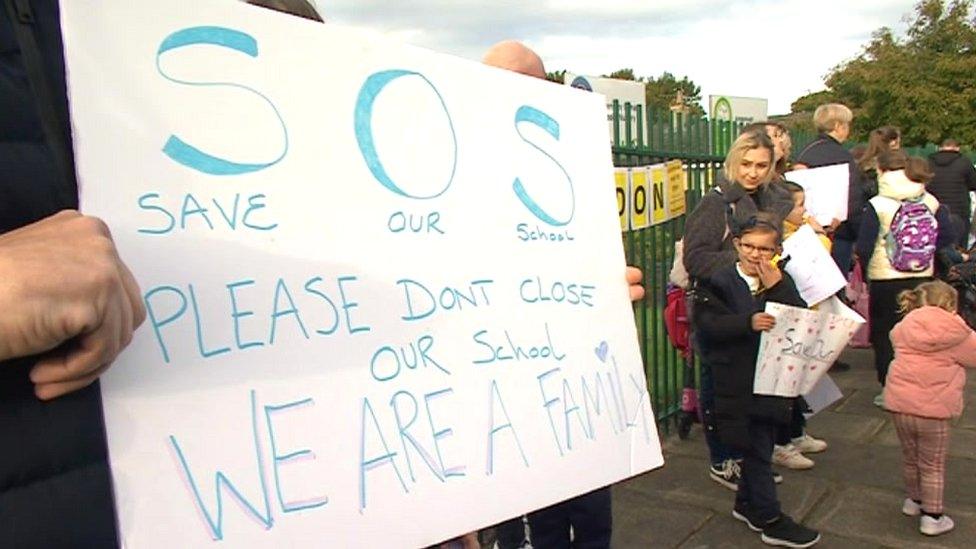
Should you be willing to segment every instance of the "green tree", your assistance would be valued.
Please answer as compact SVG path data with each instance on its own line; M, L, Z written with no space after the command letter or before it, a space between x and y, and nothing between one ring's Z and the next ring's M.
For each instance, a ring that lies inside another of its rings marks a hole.
M546 79L551 82L554 82L559 84L563 84L566 72L566 70L559 70L555 71L546 73Z
M976 19L973 14L973 0L920 0L908 21L909 28L903 37L898 37L888 28L877 29L860 55L834 68L826 79L827 90L802 97L792 104L794 113L808 111L824 100L841 102L851 107L855 114L854 139L863 140L871 129L884 125L896 125L902 130L903 143L910 146L936 143L951 136L971 146L976 142Z

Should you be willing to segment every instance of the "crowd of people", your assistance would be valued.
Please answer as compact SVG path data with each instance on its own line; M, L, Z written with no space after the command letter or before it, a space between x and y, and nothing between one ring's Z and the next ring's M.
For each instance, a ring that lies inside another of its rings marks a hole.
M948 140L928 159L908 156L901 148L899 129L888 126L872 131L868 145L850 151L842 145L849 136L854 114L842 104L825 104L816 109L813 122L820 134L790 162L790 139L786 128L774 121L747 126L730 148L719 180L687 217L681 261L691 278L692 339L701 361L700 403L710 461L709 477L736 493L732 515L758 533L766 544L808 548L820 541L819 533L794 521L780 509L775 486L783 480L771 465L805 470L815 465L807 455L827 450L828 443L804 432L804 398L784 398L752 393L761 332L774 328L775 318L763 311L768 301L807 308L789 275L781 270L782 241L804 224L812 227L844 276L860 268L870 287L870 337L881 390L874 404L891 411L902 446L906 497L902 512L920 517L919 531L927 535L938 535L954 528L942 505L949 419L961 413L964 367L976 367L976 335L956 311L972 304L960 303L957 291L947 281L960 282L970 271L958 268L970 260L971 191L976 191L976 171L954 140ZM804 188L790 181L790 170L848 165L848 217L823 226L806 213ZM850 368L838 362L833 369Z
M819 533L795 522L781 510L775 485L783 481L772 464L801 470L815 465L808 455L827 450L828 443L805 432L804 400L754 395L752 385L760 335L777 321L763 309L768 302L807 307L778 257L783 241L805 224L814 229L844 275L861 268L870 284L870 325L878 379L883 389L875 402L892 412L904 453L905 514L919 516L921 533L935 536L954 528L942 504L949 419L962 412L963 367L976 367L976 335L957 313L962 304L953 284L970 277L972 214L969 192L976 191L976 171L951 138L927 160L904 154L896 127L875 129L867 146L850 151L842 145L850 134L853 114L841 104L818 107L813 119L820 135L792 159L791 142L786 128L773 122L747 127L731 147L718 181L687 219L682 263L692 280L693 341L702 364L700 398L710 459L709 477L736 493L731 514L771 544L805 548L819 542ZM0 320L0 447L21 449L0 456L0 545L15 547L114 546L118 542L98 381L147 316L139 287L115 248L108 228L100 220L79 214L68 119L57 1L5 1L0 16L0 57L0 257L0 298L5 314ZM499 549L525 544L528 523L534 547L609 547L611 532L610 492L606 487L497 526ZM790 170L848 164L848 218L822 226L806 214L804 188L789 181ZM540 58L518 42L503 42L487 52L484 63L543 79L546 75ZM322 17L304 0L248 0L252 4L320 21ZM629 267L626 277L634 300L642 298L641 272ZM477 535L469 534L449 544L476 548Z

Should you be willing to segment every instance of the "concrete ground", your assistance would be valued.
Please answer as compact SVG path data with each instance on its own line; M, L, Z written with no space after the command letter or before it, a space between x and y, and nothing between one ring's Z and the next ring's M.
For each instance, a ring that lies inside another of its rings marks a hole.
M844 398L809 421L808 432L827 441L830 446L825 453L809 455L817 464L809 471L780 470L786 479L777 489L785 512L822 533L821 548L976 547L976 388L976 373L970 375L966 398L969 405L952 429L945 495L946 512L955 520L955 531L932 539L918 533L918 519L900 514L903 498L900 447L889 415L873 405L872 400L879 391L870 351L850 350L842 357L853 366L850 371L831 375L844 392ZM681 441L675 436L665 441L665 467L619 484L614 488L614 547L618 549L671 547L692 548L765 547L756 534L730 516L734 494L713 481L707 476L708 458L701 430L696 424L689 439Z

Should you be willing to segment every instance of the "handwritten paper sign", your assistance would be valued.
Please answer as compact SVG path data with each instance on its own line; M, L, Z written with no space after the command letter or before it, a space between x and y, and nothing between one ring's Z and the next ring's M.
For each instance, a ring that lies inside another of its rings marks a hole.
M847 281L813 229L808 225L804 225L783 242L784 254L791 258L784 268L795 282L800 295L808 305L815 305L825 300L847 286Z
M754 383L755 394L790 397L808 393L825 373L843 350L859 325L865 322L859 315L842 304L835 297L824 304L824 310L816 311L769 302L764 310L776 318L776 324L773 329L762 333Z
M805 191L805 206L808 212L822 225L829 225L835 218L841 221L847 220L848 214L848 201L850 182L850 168L848 164L840 164L809 169L794 170L788 173L787 179L802 186Z
M129 547L202 547L220 539L234 547L412 547L434 543L647 471L663 463L627 295L602 97L500 70L234 2L103 0L95 10L82 1L61 4L69 88L83 211L106 218L121 251L141 284L150 318L102 383L111 463L123 544Z

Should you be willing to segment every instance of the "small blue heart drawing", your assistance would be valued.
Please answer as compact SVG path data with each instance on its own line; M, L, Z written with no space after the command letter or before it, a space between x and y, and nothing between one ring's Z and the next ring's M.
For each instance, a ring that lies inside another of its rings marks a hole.
M607 357L609 352L609 346L606 341L602 341L594 350L596 355L601 362L606 362Z

